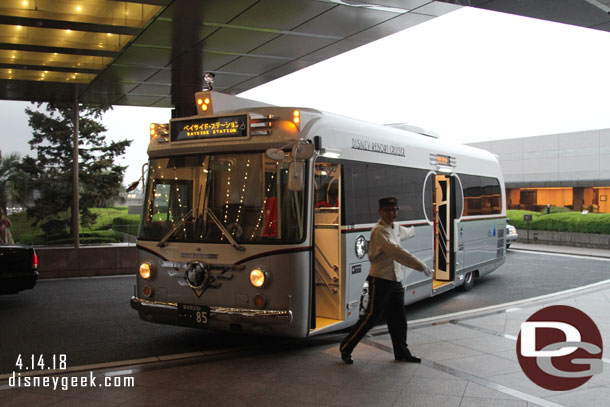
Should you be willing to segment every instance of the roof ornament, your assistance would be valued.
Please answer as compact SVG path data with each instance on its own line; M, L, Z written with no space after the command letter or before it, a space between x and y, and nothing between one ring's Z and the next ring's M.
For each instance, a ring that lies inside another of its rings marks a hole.
M205 73L204 78L205 84L206 82L207 89L203 89L211 91L212 90L212 86L214 82L215 74L210 72L206 72L208 73Z

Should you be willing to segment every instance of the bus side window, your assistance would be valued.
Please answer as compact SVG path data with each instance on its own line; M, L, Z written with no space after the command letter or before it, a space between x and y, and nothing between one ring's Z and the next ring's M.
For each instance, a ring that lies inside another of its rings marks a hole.
M335 178L330 184L328 187L327 194L327 201L330 205L332 207L339 207L338 203L339 191L338 192L339 185L339 181Z
M315 208L337 208L339 205L339 184L337 166L336 164L320 162L315 164Z

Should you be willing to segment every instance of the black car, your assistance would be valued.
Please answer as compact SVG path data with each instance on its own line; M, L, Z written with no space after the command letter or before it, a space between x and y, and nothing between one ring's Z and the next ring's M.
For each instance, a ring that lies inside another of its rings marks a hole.
M0 294L13 294L26 289L32 289L36 284L38 277L38 260L35 249L31 247L21 246L0 246Z

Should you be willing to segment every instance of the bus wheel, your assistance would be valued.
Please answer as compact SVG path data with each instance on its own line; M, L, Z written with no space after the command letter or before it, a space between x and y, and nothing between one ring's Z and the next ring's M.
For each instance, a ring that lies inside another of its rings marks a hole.
M359 315L361 316L365 314L368 309L370 301L369 285L367 280L366 282L365 280L362 290L359 309Z
M468 291L472 289L474 285L474 281L475 277L474 276L474 272L468 272L464 277L464 284L460 288L464 291Z

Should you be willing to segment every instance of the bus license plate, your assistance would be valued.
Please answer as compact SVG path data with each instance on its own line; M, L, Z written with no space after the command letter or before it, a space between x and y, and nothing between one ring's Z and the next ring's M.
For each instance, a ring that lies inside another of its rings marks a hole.
M193 305L185 304L178 304L178 315L179 319L185 320L194 323L203 325L207 324L209 320L210 310L208 306Z

